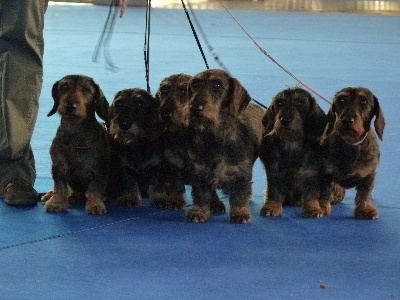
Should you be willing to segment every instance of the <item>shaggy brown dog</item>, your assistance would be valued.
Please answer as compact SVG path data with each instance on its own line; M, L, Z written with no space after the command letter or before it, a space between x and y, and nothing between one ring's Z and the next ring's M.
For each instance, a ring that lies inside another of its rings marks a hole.
M194 222L204 222L210 217L210 205L214 189L221 189L229 196L230 208L230 221L236 223L248 223L251 219L249 204L252 188L252 167L257 158L262 135L262 118L264 110L253 104L249 105L251 98L240 82L223 70L211 69L198 74L189 82L189 92L190 100L188 104L189 144L189 156L192 161L193 167L191 180L192 184L193 208L188 211L187 218Z
M108 104L100 88L91 78L81 75L68 75L58 81L53 85L52 94L54 101L54 106L47 116L51 116L57 112L61 115L61 122L51 146L50 151L52 162L52 174L54 181L54 190L50 198L45 204L45 210L49 212L59 212L64 211L68 208L69 203L86 202L86 212L93 214L106 214L106 207L104 203L106 196L106 187L108 182L110 149L106 130L96 119L95 112L102 120L107 120Z
M308 217L318 217L331 212L320 207L319 200L320 194L319 175L322 164L319 152L319 138L322 134L327 123L326 115L309 92L301 88L296 87L286 89L280 92L274 97L263 118L264 134L260 150L260 158L265 168L267 179L267 188L265 194L264 204L260 212L262 216L280 216L282 212L282 205L302 205L302 215Z
M155 189L152 205L159 207L165 207L178 210L182 209L186 206L185 195L185 184L190 184L190 179L191 161L188 154L188 134L185 119L185 106L189 100L187 88L190 80L192 76L181 73L179 74L174 74L163 79L156 94L156 98L160 101L160 106L159 110L163 125L163 131L160 144L163 145L163 154L162 173L164 177L159 186ZM215 213L225 213L225 207L214 190L211 205L211 211ZM166 182L169 189L164 189Z
M324 201L327 202L331 196L330 182L333 180L345 188L355 187L356 191L355 204L356 205L354 213L356 218L371 219L378 219L378 212L372 203L372 192L377 166L379 162L380 154L377 136L382 140L385 123L384 116L377 98L373 95L371 91L363 87L347 87L336 93L332 104L328 114L328 123L324 132L321 142L326 161L325 170ZM375 116L374 126L376 135L370 125Z
M159 105L158 100L145 90L137 88L132 88L119 91L115 96L110 108L109 113L110 124L108 130L112 138L113 157L112 182L109 189L109 197L114 197L121 204L130 207L134 207L140 205L142 198L141 190L147 191L149 185L156 185L160 166L161 158L159 139L162 130L158 111Z

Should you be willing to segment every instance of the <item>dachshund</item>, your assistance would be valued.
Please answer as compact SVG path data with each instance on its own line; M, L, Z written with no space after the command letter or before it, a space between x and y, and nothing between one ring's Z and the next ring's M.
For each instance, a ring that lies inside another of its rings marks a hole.
M164 178L159 181L160 185L154 193L152 205L158 207L166 207L170 209L179 210L183 209L186 205L185 194L185 184L190 184L189 175L190 177L191 161L188 154L188 134L185 119L185 106L189 100L188 95L188 85L192 76L182 73L168 76L162 80L155 96L159 101L160 105L159 110L163 126L163 130L160 143L163 147L163 164L162 173ZM225 213L225 207L223 203L219 198L214 189L211 204L211 211L214 213Z
M161 161L161 152L162 146L159 145L160 135L162 131L158 110L159 104L158 100L145 90L138 88L129 88L117 92L110 106L109 113L109 122L108 131L112 140L111 145L112 149L113 167L111 170L112 178L110 186L108 190L109 197L114 197L119 204L129 207L135 207L141 204L142 200L142 196L147 195L151 198L150 191L150 186L156 185L158 180Z
M188 128L188 154L191 160L192 168L190 177L192 189L193 206L187 213L187 220L194 222L203 222L210 218L210 205L214 189L222 189L229 197L230 209L229 218L232 223L247 223L251 221L251 214L249 204L252 191L252 169L255 161L258 157L258 153L261 140L263 127L261 121L265 111L260 106L253 104L249 104L252 99L246 90L237 79L231 76L225 71L217 69L209 69L199 73L190 80L188 89L189 101L186 106L186 120Z
M331 183L332 181L347 189L355 186L356 191L354 217L364 219L378 219L378 211L372 203L372 194L376 173L376 169L378 165L380 157L380 151L378 142L378 138L382 141L385 124L384 116L377 98L370 90L364 87L346 87L336 93L331 106L328 112L328 123L323 134L321 141L324 157L324 178L322 186L323 201L327 203L332 196ZM371 127L372 121L375 117L374 124L375 132Z
M282 216L283 205L302 205L302 215L306 217L320 217L331 212L319 204L320 193L319 175L322 167L322 161L320 153L319 137L320 139L327 123L327 116L310 93L302 88L295 87L286 89L278 93L272 100L262 120L264 127L263 139L260 148L260 159L265 168L267 180L267 187L265 193L264 204L259 213L263 216Z
M57 112L61 117L61 121L51 145L50 152L52 163L52 175L54 182L54 189L50 194L50 198L45 203L44 207L47 212L61 212L67 210L70 203L76 203L85 202L86 213L95 214L105 214L107 210L105 205L106 195L106 187L108 183L109 175L110 148L106 128L96 120L96 113L102 120L107 121L109 105L100 88L92 78L82 75L67 75L53 84L52 95L55 104L47 116L52 116Z

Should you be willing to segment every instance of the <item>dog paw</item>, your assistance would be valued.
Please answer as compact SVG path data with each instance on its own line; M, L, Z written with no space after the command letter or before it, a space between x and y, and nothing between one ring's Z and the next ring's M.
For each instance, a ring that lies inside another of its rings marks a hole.
M152 193L149 198L150 204L152 207L159 208L163 208L167 207L167 200L168 196L166 194L162 193Z
M54 191L52 190L47 191L45 194L44 193L41 197L41 201L45 202L51 199L51 198L54 194Z
M117 203L122 206L124 206L130 208L136 207L140 205L142 201L141 197L139 193L135 193L137 194L128 194L121 196L118 198L117 199Z
M301 215L304 217L313 218L320 218L324 216L324 212L319 203L318 200L312 200L314 201L309 201L303 204L302 209Z
M331 211L331 203L327 202L329 203L320 203L320 206L323 212L323 215L330 215Z
M335 183L333 183L332 186L332 195L331 204L333 205L341 203L345 197L346 189L339 185Z
M50 212L63 212L67 210L69 205L67 199L62 198L59 196L55 194L53 194L53 195L50 199L45 202L44 207L45 211Z
M360 219L369 219L373 220L378 219L378 212L376 208L369 202L361 202L356 205L356 206L354 214L355 214L355 218Z
M210 211L209 209L201 208L193 208L189 210L186 217L189 221L197 223L202 222L204 222L208 220L210 216Z
M212 213L217 214L225 214L226 210L224 203L217 197L216 198L212 198L210 205L210 209Z
M182 210L185 208L186 204L185 198L183 194L177 194L169 196L166 203L166 207L171 210Z
M250 211L248 207L233 207L230 212L230 222L233 223L238 223L245 224L251 222L251 215Z
M260 215L266 217L274 217L281 216L282 214L283 209L282 207L282 203L274 201L267 201L263 206L260 211Z
M90 214L99 215L106 214L107 210L105 205L103 201L99 200L95 201L88 201L85 208L86 212Z

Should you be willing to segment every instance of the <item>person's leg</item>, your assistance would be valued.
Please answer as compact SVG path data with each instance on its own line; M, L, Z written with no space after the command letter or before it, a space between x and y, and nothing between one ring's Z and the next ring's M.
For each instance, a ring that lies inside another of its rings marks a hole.
M30 143L38 112L39 96L41 91L43 72L43 50L44 46L43 37L44 15L47 4L47 0L0 0L0 195L8 205L28 205L36 203L38 196L33 187L36 175L33 155Z

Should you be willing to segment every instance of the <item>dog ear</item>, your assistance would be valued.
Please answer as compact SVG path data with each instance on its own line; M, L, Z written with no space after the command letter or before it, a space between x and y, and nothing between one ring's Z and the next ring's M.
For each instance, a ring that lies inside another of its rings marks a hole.
M246 90L236 78L230 78L230 87L228 95L229 107L229 114L232 116L236 116L240 114L247 106L250 102L251 98L249 94Z
M59 102L57 91L59 83L59 81L58 81L54 83L52 89L52 95L54 102L53 108L50 111L47 115L48 117L54 115L57 111L57 109Z
M107 100L99 86L96 83L95 85L96 89L95 98L95 111L98 116L108 124L109 104Z
M309 112L306 123L305 124L305 131L310 139L314 140L320 138L323 133L328 122L328 118L324 111L321 108L316 101L315 98L310 95L309 98L310 107Z
M327 117L327 123L323 132L323 134L321 140L321 144L323 144L331 133L333 129L334 125L336 121L336 114L331 105L331 107L328 112Z
M270 105L267 109L262 119L262 123L264 127L264 135L270 133L273 129L275 121L275 115L273 107Z
M379 101L378 101L377 97L373 96L374 100L374 114L376 118L375 119L374 124L375 130L380 140L384 139L383 138L383 132L385 125L385 121L383 113L380 107Z

